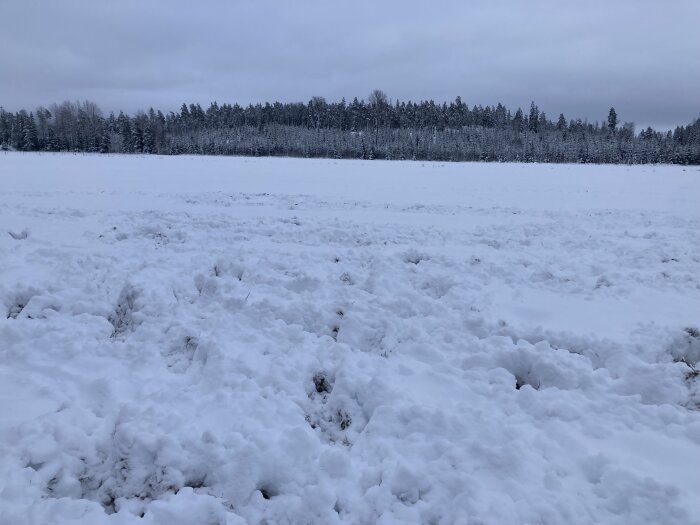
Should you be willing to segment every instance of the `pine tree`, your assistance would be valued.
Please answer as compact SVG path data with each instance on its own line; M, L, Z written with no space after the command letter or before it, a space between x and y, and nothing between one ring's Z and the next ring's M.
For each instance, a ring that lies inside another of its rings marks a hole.
M515 115L513 119L513 125L516 132L523 132L525 128L525 121L523 112L521 108L518 108Z
M180 112L180 118L187 123L189 122L190 118L190 112L187 105L183 101Z
M106 153L110 152L111 145L111 141L110 134L109 130L105 127L102 132L99 143L99 147L98 151L101 153Z
M54 127L50 127L48 132L47 143L47 150L49 151L58 152L63 150L67 150L67 146L64 144L64 141L60 135L56 132Z
M135 123L131 131L131 141L132 151L135 153L142 153L144 145L143 140L143 132L138 123Z
M155 153L155 137L150 124L147 124L144 128L142 133L143 153L150 154Z
M37 130L32 112L29 116L24 119L23 126L23 134L22 149L25 151L36 151L38 148L38 139Z
M539 110L533 101L531 103L529 116L528 123L528 129L536 134L538 132L539 116Z
M561 113L557 122L557 127L556 125L557 130L561 131L565 131L567 128L567 122L563 114L564 113Z
M117 119L117 124L119 136L121 137L122 147L123 151L128 152L133 152L133 142L131 121L121 110Z
M607 121L608 128L614 133L616 129L618 121L618 118L615 109L611 106L609 113Z

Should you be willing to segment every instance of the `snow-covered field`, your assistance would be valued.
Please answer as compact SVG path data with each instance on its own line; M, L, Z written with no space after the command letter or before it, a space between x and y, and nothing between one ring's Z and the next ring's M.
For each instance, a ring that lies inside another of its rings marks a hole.
M640 167L468 164L231 158L0 154L0 524L237 524L241 523L700 524L700 375L700 230L700 169L651 165Z

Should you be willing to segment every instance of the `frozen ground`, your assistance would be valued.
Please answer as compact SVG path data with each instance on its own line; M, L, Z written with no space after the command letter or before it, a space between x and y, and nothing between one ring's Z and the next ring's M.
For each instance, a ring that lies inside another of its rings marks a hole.
M0 525L45 524L433 523L458 524L700 524L700 354L700 172L698 168L406 163L184 157L180 158L0 154Z

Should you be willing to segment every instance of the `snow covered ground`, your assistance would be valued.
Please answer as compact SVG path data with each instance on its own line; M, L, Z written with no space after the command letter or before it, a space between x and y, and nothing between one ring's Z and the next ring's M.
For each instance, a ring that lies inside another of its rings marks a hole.
M700 224L700 170L696 167L469 164L232 158L0 154L0 524L199 524L280 523L583 524L700 523L700 375Z

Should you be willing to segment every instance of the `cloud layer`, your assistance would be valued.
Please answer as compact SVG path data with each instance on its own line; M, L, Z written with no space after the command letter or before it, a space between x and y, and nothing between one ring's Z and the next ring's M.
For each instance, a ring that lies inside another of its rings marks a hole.
M374 87L384 89L392 98L450 100L459 94L469 105L502 102L511 107L527 107L533 99L552 117L562 111L568 116L602 120L612 104L622 120L666 128L700 117L700 37L697 30L700 8L698 0L538 1L524 2L520 0L416 2L329 1L277 2L269 0L226 2L143 1L129 0L117 2L2 0L0 14L0 104L11 110L70 99L92 99L107 110L177 109L183 101L207 104L211 101L245 103L269 100L308 100L313 94L335 99L367 96Z

